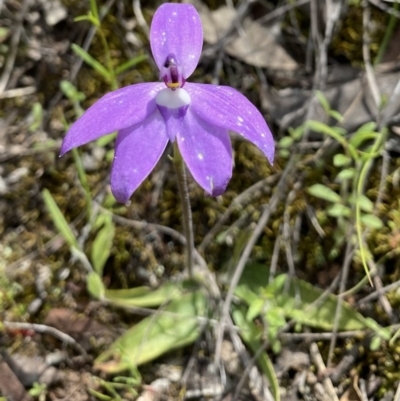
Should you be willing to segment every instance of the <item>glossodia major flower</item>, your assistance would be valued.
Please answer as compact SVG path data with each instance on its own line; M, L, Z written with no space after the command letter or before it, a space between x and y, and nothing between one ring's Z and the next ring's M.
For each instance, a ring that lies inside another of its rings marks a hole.
M160 82L135 84L108 93L91 106L71 127L62 143L61 156L73 148L87 143L111 132L118 131L111 175L111 189L116 199L123 203L127 202L132 194L150 173L162 155L169 141L177 141L178 147L184 161L193 177L204 190L211 195L216 196L224 192L231 177L233 164L229 131L234 131L256 145L272 163L274 152L274 142L270 131L263 117L254 105L240 93L231 87L191 83L185 82L196 68L201 54L203 42L203 31L199 15L192 5L165 3L158 8L153 18L150 35L151 50L160 72Z

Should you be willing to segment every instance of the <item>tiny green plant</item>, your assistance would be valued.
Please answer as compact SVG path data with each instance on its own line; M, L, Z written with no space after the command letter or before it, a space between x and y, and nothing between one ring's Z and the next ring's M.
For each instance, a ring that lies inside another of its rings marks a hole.
M31 122L29 128L29 132L34 132L41 128L42 124L43 116L43 108L40 102L35 102L32 107L31 116Z
M364 193L369 170L374 160L380 156L388 130L384 129L378 132L375 122L366 123L354 132L350 133L338 126L331 127L324 123L310 120L306 122L307 128L313 131L330 137L342 145L343 151L335 154L332 164L339 169L334 182L339 185L339 190L335 190L324 184L314 184L308 188L308 194L330 203L326 214L338 220L338 226L342 230L349 223L355 227L360 257L366 273L369 279L369 269L367 265L367 258L369 253L363 234L364 229L378 230L385 226L374 210L374 204ZM318 98L327 114L333 116L340 122L340 116L332 113L329 104L322 94L318 92ZM340 235L336 238L344 238L344 235Z
M29 389L28 393L33 397L39 401L46 401L47 389L48 391L47 386L46 384L42 384L35 382L33 384L31 389Z
M90 10L87 15L78 16L75 20L76 22L83 21L87 21L97 28L97 33L99 36L103 49L106 60L106 65L104 65L93 57L83 48L76 44L72 44L72 49L76 55L80 57L83 61L96 71L110 85L112 89L117 89L119 85L117 79L118 75L135 66L141 62L147 59L147 55L138 55L114 68L114 66L109 45L105 34L102 28L101 19L101 12L99 12L96 0L90 0Z

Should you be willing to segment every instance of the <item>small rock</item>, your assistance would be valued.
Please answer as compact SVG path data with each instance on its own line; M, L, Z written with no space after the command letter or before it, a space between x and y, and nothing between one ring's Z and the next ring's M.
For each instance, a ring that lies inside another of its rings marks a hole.
M6 358L7 363L23 385L26 387L31 387L35 382L49 386L61 380L61 375L55 367L48 365L43 357L28 357L24 355L14 354Z
M14 401L31 401L32 399L30 395L26 391L22 384L6 362L5 362L0 355L0 394L6 397L7 400Z
M59 0L50 0L52 1L44 0L40 0L41 3L44 10L46 23L50 26L54 26L55 25L59 22L63 20L67 17L67 10Z
M23 177L27 176L29 171L28 168L24 167L20 167L11 172L7 178L6 179L6 183L9 184L13 184L19 182Z
M0 176L0 195L4 195L9 192L8 187L6 182L3 178L3 177Z

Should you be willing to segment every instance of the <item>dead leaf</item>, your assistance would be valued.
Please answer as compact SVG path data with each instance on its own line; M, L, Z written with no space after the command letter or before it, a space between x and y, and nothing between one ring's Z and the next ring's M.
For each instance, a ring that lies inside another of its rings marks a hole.
M240 24L243 29L240 33L235 29L224 46L226 53L241 60L250 65L263 68L292 71L299 67L296 62L276 40L269 29L254 21L247 16ZM214 11L210 11L207 7L199 5L196 1L194 4L198 10L202 21L204 32L204 39L206 43L214 45L220 40L225 38L232 26L236 23L237 15L235 10L226 6L221 7Z
M369 121L376 121L379 111L374 103L364 75L360 71L357 76L351 80L351 77L357 75L357 71L355 68L353 74L345 70L344 75L350 78L347 82L343 82L336 79L332 81L328 82L328 87L323 93L327 99L330 105L332 110L337 110L345 118L341 125L350 132ZM287 126L298 126L303 122L307 114L309 101L312 95L312 91L307 89L293 88L287 88L280 90L271 90L263 96L263 108L268 111L271 116L281 128L287 128ZM377 81L382 97L389 100L400 77L400 70L388 72L384 71L376 73ZM315 109L315 113L312 118L327 123L329 119L321 106L318 103ZM389 117L394 116L400 112L400 104L398 102L387 105L387 110L383 113L387 113ZM338 67L336 76L341 71Z

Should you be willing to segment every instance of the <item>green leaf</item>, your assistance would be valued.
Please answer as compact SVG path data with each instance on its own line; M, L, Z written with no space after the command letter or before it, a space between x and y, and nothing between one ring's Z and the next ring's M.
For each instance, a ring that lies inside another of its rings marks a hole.
M351 164L352 160L351 158L343 154L336 154L333 159L333 162L334 166L339 167L347 166Z
M360 148L361 144L368 140L374 140L377 138L378 134L373 132L358 132L351 136L350 140L349 138L349 143L357 149Z
M113 303L113 304L125 307L155 307L161 305L170 300L175 299L181 296L183 287L176 283L166 283L157 289L153 289L145 286L128 289L112 290L105 290L105 298Z
M61 211L58 207L52 196L48 190L44 189L42 193L45 204L48 211L57 229L64 238L70 247L79 248L78 242L69 225Z
M321 297L324 291L302 280L284 275L287 279L283 287L279 289L272 295L277 307L281 308L283 315L288 318L294 319L301 324L329 331L333 329L338 299L335 295L329 295L320 305L313 305L315 301ZM239 291L235 291L235 295L248 305L263 294L268 285L268 273L265 273L265 266L254 263L246 266L245 270L238 286ZM346 302L342 302L342 308L341 315L338 326L339 330L355 330L370 329L385 339L389 336L388 331L379 326L376 322L371 319L365 318ZM249 294L253 294L250 300L245 297Z
M275 334L274 332L275 337L278 333L278 331L286 325L286 320L284 317L284 310L281 309L283 308L277 307L272 307L268 309L267 308L265 315L265 317L268 323L268 330L270 331L272 326L273 329L274 327Z
M198 290L184 295L178 299L174 300L162 310L155 311L155 314L147 317L126 332L120 337L103 353L95 360L95 368L107 373L114 374L126 370L133 366L138 366L151 361L164 354L188 345L196 341L202 330L202 326L197 317L206 315L206 299L202 291Z
M98 8L96 0L90 0L90 11L93 16L96 20L100 22L99 14L98 9Z
M359 195L361 196L351 196L349 199L350 204L354 204L357 202L358 202L361 210L367 213L372 213L374 209L374 205L372 201L364 195Z
M324 94L320 91L315 91L315 94L317 98L324 110L326 114L330 114L329 113L331 110L330 104Z
M290 127L289 129L289 133L290 135L295 141L300 140L304 133L304 125L300 125L300 126L294 129Z
M258 298L249 305L249 308L246 315L246 319L249 321L253 320L255 317L259 316L266 305L266 300L262 299L263 298Z
M375 132L377 126L376 122L371 121L364 124L360 127L357 129L356 133L369 132Z
M363 224L369 228L378 230L383 228L385 226L384 225L381 219L378 217L372 214L365 214L361 216L361 221Z
M240 329L240 335L249 348L255 353L259 350L262 345L260 339L263 333L261 328L256 326L252 321L247 320L244 308L237 306L233 306L233 312L232 314L234 322ZM258 364L267 378L271 387L271 391L275 401L280 401L280 392L278 380L271 360L266 352L263 352L258 359Z
M335 192L328 187L324 185L320 184L315 184L308 188L307 192L311 195L318 198L328 201L328 202L337 203L341 202L341 197Z
M116 136L116 133L112 133L107 135L106 135L100 138L96 141L96 144L101 147L103 147L105 146L114 140Z
M339 140L340 137L344 136L347 132L346 130L340 127L331 127L326 124L319 121L314 120L310 120L305 124L312 130L318 133L325 134L330 136L338 140Z
M336 204L327 209L327 213L329 216L337 218L342 217L349 217L351 214L351 210L347 206L340 204Z
M278 144L278 147L283 148L290 148L293 144L294 141L293 138L289 136L284 136L286 137L281 138Z
M110 255L113 243L113 240L115 231L115 227L112 221L111 216L109 216L109 219L98 232L93 242L91 256L92 263L95 271L102 277L104 266Z
M70 82L66 80L62 80L60 83L60 88L63 93L67 98L73 102L80 102L86 99L84 93L78 91L74 85Z
M323 293L323 291L302 280L288 277L289 290L285 293L277 294L277 304L283 309L286 316L294 319L299 323L320 329L331 330L333 329L338 299L335 295L331 295L319 306L311 306ZM341 314L338 325L339 330L360 330L368 327L366 319L349 305L343 301L342 306Z
M379 336L373 336L370 343L369 348L372 351L377 351L381 348L382 342L382 338Z
M260 296L254 291L250 289L248 285L243 284L239 284L236 289L235 292L236 296L240 298L241 299L245 299L247 304L251 305L255 303L259 300Z
M84 61L96 71L103 76L106 80L111 81L112 77L111 73L100 63L96 60L90 55L84 49L79 46L75 44L72 44L71 47L75 54L82 58L83 62Z
M135 66L141 62L147 59L147 55L139 55L129 60L121 65L115 69L115 75L118 75Z
M353 179L356 173L354 168L346 168L348 169L344 169L336 176L336 180L339 182L342 182Z
M276 292L280 292L283 288L286 282L286 274L280 274L276 276L275 276L271 282L265 287L264 288L263 294L264 294L270 298L273 298Z
M105 288L101 278L97 273L93 272L92 272L88 274L87 279L87 289L90 294L95 298L100 300L104 298Z
M2 43L7 37L10 33L10 28L2 27L0 27L0 43Z
M328 114L339 122L342 122L343 120L343 116L338 111L334 110L330 110Z
M280 158L284 159L288 159L290 156L290 151L286 149L278 149L278 154Z
M31 123L29 127L29 132L34 132L40 128L42 124L43 116L43 108L40 102L35 102L32 107L32 109L31 116L33 121Z
M88 15L84 15L74 18L74 22L77 22L88 21L92 24L97 27L101 26L100 25L99 21L91 14L89 13Z

